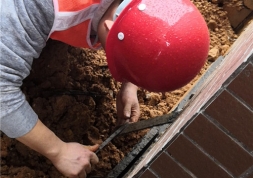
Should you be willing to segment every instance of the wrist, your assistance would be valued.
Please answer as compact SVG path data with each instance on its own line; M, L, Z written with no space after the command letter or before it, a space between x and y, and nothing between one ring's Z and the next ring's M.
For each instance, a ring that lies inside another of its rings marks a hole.
M42 154L50 160L52 161L58 157L61 153L63 151L61 151L65 146L65 142L64 142L59 138L52 132L52 136L50 137L53 144L46 149Z
M132 83L130 82L122 82L122 87L123 89L128 88L129 89L136 90L137 92L138 88L138 87Z

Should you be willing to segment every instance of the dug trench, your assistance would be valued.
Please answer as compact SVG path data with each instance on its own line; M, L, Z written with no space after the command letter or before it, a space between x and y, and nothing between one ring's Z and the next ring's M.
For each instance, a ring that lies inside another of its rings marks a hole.
M44 124L49 127L52 131L64 141L69 142L77 142L86 145L100 144L108 137L114 127L117 118L116 111L116 95L120 88L120 84L112 78L107 65L105 53L103 50L95 51L88 49L75 48L60 42L49 40L46 46L38 59L34 59L34 61L30 75L25 79L22 86L22 90L25 94L30 104ZM140 105L141 115L140 120L148 119L166 114L173 108L184 95L205 72L212 63L220 56L224 55L232 44L237 39L237 35L233 29L231 23L228 18L228 14L224 7L233 7L241 9L247 9L241 0L221 1L194 0L194 3L203 15L209 28L210 36L210 51L205 65L199 73L190 83L183 87L172 92L160 93L155 93L147 91L143 89L138 89L138 97ZM1 178L11 177L20 178L37 178L42 177L59 178L64 176L59 173L49 160L15 140L8 138L5 134L1 133ZM97 154L100 160L89 175L103 178L123 159L148 131L148 129L134 132L116 138ZM83 93L78 93L75 91L83 91Z

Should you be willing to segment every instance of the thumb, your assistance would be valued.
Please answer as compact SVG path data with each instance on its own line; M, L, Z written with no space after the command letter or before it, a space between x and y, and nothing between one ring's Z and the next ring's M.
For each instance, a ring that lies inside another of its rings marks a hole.
M130 122L137 122L139 118L139 115L137 114L135 115L134 113L130 120Z
M85 148L93 152L95 152L99 147L99 145L97 144L93 145L84 145L84 149Z
M123 115L124 119L129 119L131 116L131 104L126 104L123 110Z

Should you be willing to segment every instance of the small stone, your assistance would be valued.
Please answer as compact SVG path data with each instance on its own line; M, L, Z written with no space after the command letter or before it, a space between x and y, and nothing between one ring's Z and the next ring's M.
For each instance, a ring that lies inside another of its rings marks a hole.
M208 56L209 60L213 60L212 61L216 60L216 59L219 55L219 49L216 47L213 48L209 51Z
M229 45L224 45L220 48L222 48L222 50L227 51L229 49Z
M214 20L211 20L208 22L208 26L210 30L215 30L216 27L217 29L217 24Z
M221 47L222 53L221 51L222 55L223 55L227 53L229 48L230 48L230 46L225 44L226 45L222 45Z

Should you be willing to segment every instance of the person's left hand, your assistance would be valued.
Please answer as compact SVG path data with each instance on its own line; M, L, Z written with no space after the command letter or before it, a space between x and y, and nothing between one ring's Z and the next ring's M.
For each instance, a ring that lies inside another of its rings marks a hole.
M134 122L138 121L140 115L140 111L139 104L137 96L137 91L138 87L133 84L129 82L125 82L127 83L122 83L121 89L117 95L116 102L117 112L118 118L116 123L116 127L121 125L125 123L128 119L130 122Z

